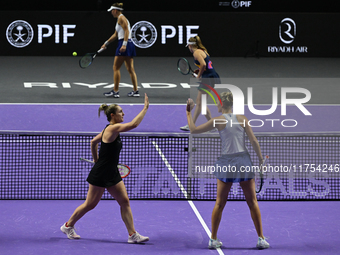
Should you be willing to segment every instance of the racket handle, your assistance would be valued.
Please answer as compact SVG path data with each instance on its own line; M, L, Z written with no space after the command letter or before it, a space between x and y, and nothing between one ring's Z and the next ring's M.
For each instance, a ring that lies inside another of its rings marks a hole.
M268 157L270 156L266 155L264 160L262 164L263 167L266 163L266 161L270 158Z
M104 48L102 48L98 50L97 53L100 53L106 49Z
M194 77L197 77L198 75L196 73L192 73Z
M80 160L83 161L94 164L95 162L81 157Z

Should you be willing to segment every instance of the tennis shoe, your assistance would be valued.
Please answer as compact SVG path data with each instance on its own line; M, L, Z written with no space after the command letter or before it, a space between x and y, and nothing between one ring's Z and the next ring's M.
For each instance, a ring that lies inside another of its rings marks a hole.
M210 239L209 242L209 246L208 244L209 249L215 249L219 248L224 244L218 239Z
M217 133L218 131L218 129L217 128L213 128L213 129L208 132L211 133Z
M116 92L113 90L109 92L103 93L106 97L110 97L119 98L120 96L119 95L119 91Z
M217 128L213 128L213 129L203 133L204 134L208 134L217 133L218 131L218 129Z
M133 235L129 236L128 241L128 243L138 243L145 242L149 241L149 237L146 237L141 235L137 232L136 231Z
M256 247L259 249L265 249L270 247L269 243L265 240L265 237L264 239L260 237L259 236L258 241Z
M64 224L60 227L60 230L65 234L66 234L69 239L80 239L80 236L76 234L75 229L74 227L66 227L66 223Z
M129 97L139 97L140 95L138 90L136 91L132 91L127 94Z
M186 131L190 131L189 126L187 125L180 127L181 130Z

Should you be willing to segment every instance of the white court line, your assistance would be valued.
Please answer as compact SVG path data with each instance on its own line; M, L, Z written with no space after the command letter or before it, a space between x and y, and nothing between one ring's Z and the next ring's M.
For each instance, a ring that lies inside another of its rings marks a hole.
M103 104L103 102L100 102L96 103L0 103L0 107L2 105L24 105L22 106L31 105L63 105L82 106L93 106L91 105L97 106ZM187 104L181 103L166 103L168 104L160 103L150 103L150 105L162 105L167 106L167 105L171 106L175 105L184 106ZM119 103L119 105L123 105L140 106L140 105L144 106L144 103Z
M165 164L175 180L177 184L181 190L184 195L186 199L188 199L188 195L187 192L184 187L181 183L178 177L174 171L164 155L158 145L155 141L152 141L153 144ZM187 200L190 206L206 232L209 238L210 238L211 234L211 232L203 219L201 215L194 204L192 200ZM223 250L222 252L221 248L217 248L216 250L220 255L224 255Z
M97 106L103 104L103 102L100 102L96 103L0 103L0 107L2 105L6 106L7 105L24 105L22 106L31 105L63 105L82 106L90 106L92 105ZM166 105L173 106L184 106L187 104L183 103L165 103L167 104L161 103L150 103L150 105L161 105L168 106ZM332 106L339 107L340 105L340 104L325 104L321 103L319 104L304 104L304 106L316 106L320 107L327 106ZM138 106L143 105L144 107L144 103L119 103L119 105L125 105ZM253 106L272 106L272 104L253 104ZM281 103L276 105L281 106ZM213 104L209 104L208 102L208 105L215 105ZM245 104L246 107L249 104ZM293 107L294 106L288 105L289 106Z

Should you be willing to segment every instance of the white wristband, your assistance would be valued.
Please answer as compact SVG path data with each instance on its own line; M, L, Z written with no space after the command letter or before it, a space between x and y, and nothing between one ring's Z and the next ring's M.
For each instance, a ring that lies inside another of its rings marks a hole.
M104 46L107 46L111 43L107 40L104 44L106 45Z
M122 43L123 46L127 46L127 41L123 41L123 45Z

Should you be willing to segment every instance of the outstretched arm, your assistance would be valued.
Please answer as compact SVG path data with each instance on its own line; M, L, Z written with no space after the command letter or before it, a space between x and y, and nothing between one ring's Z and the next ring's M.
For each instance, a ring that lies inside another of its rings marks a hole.
M194 105L193 100L189 98L187 102L186 111L187 119L189 128L191 133L195 134L196 133L201 133L209 131L213 129L214 127L214 119L211 119L207 122L197 127L196 126L193 120L192 116L190 112L192 109Z
M133 129L137 127L142 121L147 111L149 106L149 102L147 94L145 92L145 98L144 107L142 110L131 122L127 123L121 123L110 126L111 128L111 132L125 132Z

